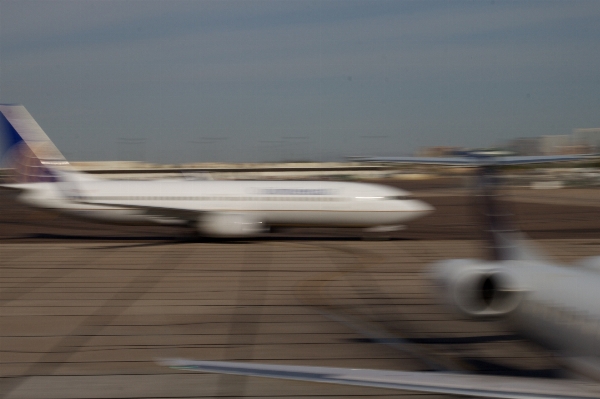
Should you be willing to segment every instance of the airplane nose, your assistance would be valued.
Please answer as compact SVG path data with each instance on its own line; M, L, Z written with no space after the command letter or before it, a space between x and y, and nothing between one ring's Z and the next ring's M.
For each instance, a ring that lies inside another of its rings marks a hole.
M423 201L419 200L411 200L411 206L410 204L411 211L417 213L419 218L420 217L427 215L434 211L435 209L434 207Z

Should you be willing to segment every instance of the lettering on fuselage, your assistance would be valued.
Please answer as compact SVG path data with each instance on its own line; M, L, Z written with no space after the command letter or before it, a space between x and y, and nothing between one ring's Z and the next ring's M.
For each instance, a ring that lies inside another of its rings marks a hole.
M316 196L325 195L332 195L336 193L336 190L328 189L314 189L292 188L268 188L266 189L259 189L254 191L258 194L267 195L294 195L298 196L307 195L318 195Z

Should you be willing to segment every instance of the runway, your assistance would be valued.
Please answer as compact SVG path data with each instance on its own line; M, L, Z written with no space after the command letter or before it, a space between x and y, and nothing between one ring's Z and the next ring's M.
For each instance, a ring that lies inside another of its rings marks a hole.
M190 239L179 229L159 227L119 227L82 222L33 212L12 202L7 194L2 197L0 248L1 285L0 298L0 398L193 398L226 397L347 398L416 397L415 393L174 371L157 364L156 359L170 357L403 370L442 369L525 376L556 377L562 375L552 355L511 333L501 322L474 322L461 320L441 307L428 275L428 264L448 257L482 257L476 220L469 216L467 196L435 196L435 189L423 197L438 208L436 214L418 221L387 241L364 241L356 231L340 230L317 231L296 229L256 240L221 242ZM600 254L600 208L514 201L519 223L545 251L565 262Z

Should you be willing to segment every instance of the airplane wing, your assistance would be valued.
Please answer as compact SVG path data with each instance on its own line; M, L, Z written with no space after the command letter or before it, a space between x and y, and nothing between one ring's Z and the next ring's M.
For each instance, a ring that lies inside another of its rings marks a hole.
M470 156L442 157L414 157L410 156L390 157L353 157L352 160L360 162L383 163L429 164L434 165L461 166L480 166L488 164L499 165L515 165L570 161L582 160L592 158L588 155L568 155L546 156L480 156L472 155Z
M360 162L381 163L406 163L427 164L450 165L454 165L458 166L462 165L467 166L477 166L479 164L475 158L465 157L422 157L400 156L398 157L352 157L351 160Z
M12 184L0 184L0 189L3 189L13 191L25 191L26 189L26 187L24 185L20 184L14 184L10 183Z
M502 165L513 165L532 164L541 163L558 162L571 161L584 160L590 158L589 156L585 155L558 155L554 156L510 156L498 157L498 159L492 162Z
M443 394L463 395L473 397L512 399L567 399L600 398L600 386L567 380L552 380L489 376L434 372L413 372L382 370L336 368L326 367L296 366L233 362L209 361L198 361L183 359L164 359L158 363L177 369L213 373L218 373L305 381L370 387Z
M96 201L74 200L80 203L90 205L97 205L118 208L126 208L140 211L147 215L162 218L182 220L196 220L199 214L204 213L201 211L176 208L161 207L131 204L124 202L108 202Z

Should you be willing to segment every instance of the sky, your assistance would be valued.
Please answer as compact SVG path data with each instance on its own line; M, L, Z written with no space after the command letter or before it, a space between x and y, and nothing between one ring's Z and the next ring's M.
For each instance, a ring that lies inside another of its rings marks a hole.
M0 103L23 103L69 161L134 160L162 163L209 162L328 161L355 155L407 155L422 147L442 145L468 147L488 147L513 138L571 133L574 128L600 127L600 1L524 1L246 0L186 1L176 0L66 1L0 0Z

